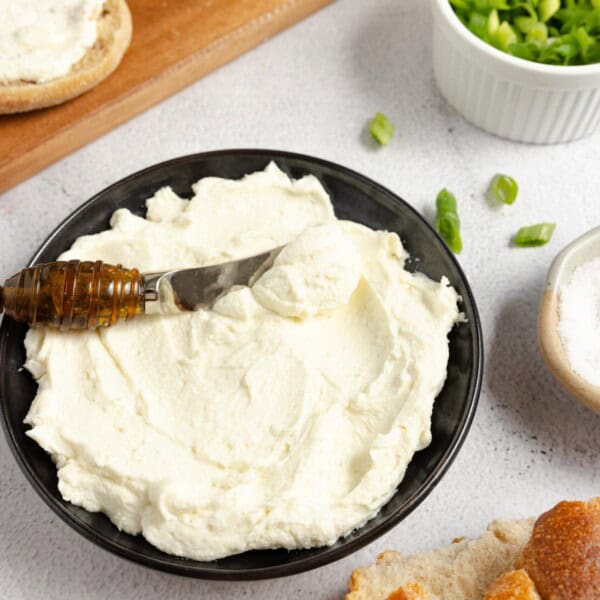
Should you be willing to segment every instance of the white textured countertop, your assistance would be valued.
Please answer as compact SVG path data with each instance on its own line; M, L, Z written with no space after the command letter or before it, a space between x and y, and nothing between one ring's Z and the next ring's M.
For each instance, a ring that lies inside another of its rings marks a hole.
M123 561L88 542L55 517L24 479L2 438L0 445L0 598L35 600L109 598L146 599L341 598L353 567L372 561L378 552L392 547L408 553L450 542L457 535L478 535L492 518L535 515L564 498L585 498L600 493L600 419L559 390L543 364L536 347L535 325L538 301L545 272L556 251L600 221L600 135L567 145L543 147L521 145L494 138L468 124L443 102L432 81L429 3L424 0L341 0L0 197L0 280L21 269L52 229L79 204L109 184L138 169L186 153L237 147L275 148L307 153L338 162L383 183L427 215L441 186L447 186L458 195L465 248L460 259L476 295L484 327L486 362L483 389L475 421L461 453L441 483L416 511L384 537L354 555L313 572L284 579L250 583L202 582L160 573ZM482 196L491 176L498 171L512 174L522 186L518 203L499 214L489 209ZM509 248L509 238L520 226L546 220L559 224L551 244L529 251ZM364 134L366 120L380 109L396 123L397 134L388 148L374 149Z

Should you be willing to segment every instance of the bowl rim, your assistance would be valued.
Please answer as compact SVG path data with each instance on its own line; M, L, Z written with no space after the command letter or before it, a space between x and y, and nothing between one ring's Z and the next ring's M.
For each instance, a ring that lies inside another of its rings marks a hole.
M474 49L481 51L492 59L518 69L552 76L577 77L588 75L600 75L600 63L594 63L586 65L551 65L519 58L502 51L480 39L461 22L452 7L449 0L432 0L433 4L438 7L447 24Z
M589 245L600 244L600 226L596 226L586 232L575 239L563 248L554 258L547 273L545 283L546 289L558 292L566 277L568 276L566 264L576 251Z
M543 358L548 368L557 381L574 397L596 413L600 414L600 387L590 382L577 373L571 366L559 332L560 316L560 298L562 286L567 283L572 270L567 264L579 250L583 250L588 246L600 245L600 225L581 235L564 247L555 257L548 270L538 312L538 324L537 331L538 343ZM578 264L584 264L585 260Z
M160 571L199 579L236 581L268 579L298 574L335 562L363 548L397 525L416 509L432 491L452 464L461 448L470 430L478 404L482 385L484 357L482 326L476 302L470 285L458 261L435 230L417 210L392 191L359 172L330 161L305 154L286 151L254 148L234 148L185 155L157 163L135 172L102 189L78 207L59 223L46 238L29 261L28 266L34 265L40 256L57 235L91 205L110 190L127 182L159 168L172 167L194 160L219 157L252 156L275 160L279 158L304 161L333 170L365 183L392 198L415 216L420 223L442 242L443 247L459 276L472 309L472 332L474 343L473 361L474 367L469 379L468 405L462 414L455 435L436 465L415 492L398 512L357 538L347 538L345 544L339 547L322 547L322 552L304 557L295 562L252 569L239 568L224 570L196 565L196 561L183 560L175 566L107 539L59 502L39 479L22 452L5 415L4 407L8 400L4 387L4 377L0 378L0 420L11 451L26 478L43 501L67 524L89 541L111 553L143 566ZM0 323L0 362L4 356L7 336L3 335L5 324L4 318Z

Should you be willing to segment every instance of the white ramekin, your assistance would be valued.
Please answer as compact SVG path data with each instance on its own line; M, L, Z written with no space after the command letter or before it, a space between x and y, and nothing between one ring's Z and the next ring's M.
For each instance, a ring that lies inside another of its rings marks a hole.
M439 88L446 100L466 118L480 128L502 137L517 141L543 144L565 142L589 135L600 127L600 64L580 66L557 66L540 64L513 57L482 41L465 27L455 14L448 0L432 0L434 22L433 45L434 72Z

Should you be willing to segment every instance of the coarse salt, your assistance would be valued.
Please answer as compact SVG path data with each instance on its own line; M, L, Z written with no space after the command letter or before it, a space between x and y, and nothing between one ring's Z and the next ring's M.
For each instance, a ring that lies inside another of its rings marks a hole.
M574 270L571 281L560 289L559 322L559 334L572 369L582 377L594 385L600 386L600 256L582 264Z

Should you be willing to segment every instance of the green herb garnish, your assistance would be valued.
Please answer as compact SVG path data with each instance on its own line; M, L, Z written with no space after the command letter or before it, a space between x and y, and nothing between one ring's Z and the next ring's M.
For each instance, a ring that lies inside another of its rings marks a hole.
M439 193L436 199L436 206L437 212L435 225L438 232L444 240L452 252L456 254L460 253L462 249L462 241L460 233L460 221L457 211L457 204L455 196L444 187Z
M375 141L381 145L387 145L393 136L395 129L388 117L379 111L371 121L369 127L369 131Z
M600 0L449 0L460 20L479 38L501 50L519 58L546 64L561 65L582 65L600 62Z
M517 197L518 191L518 183L511 177L504 174L496 174L490 183L489 192L495 202L502 203L510 205L514 203Z
M556 227L555 223L541 223L520 228L513 240L514 245L520 247L535 247L547 244L550 240Z

